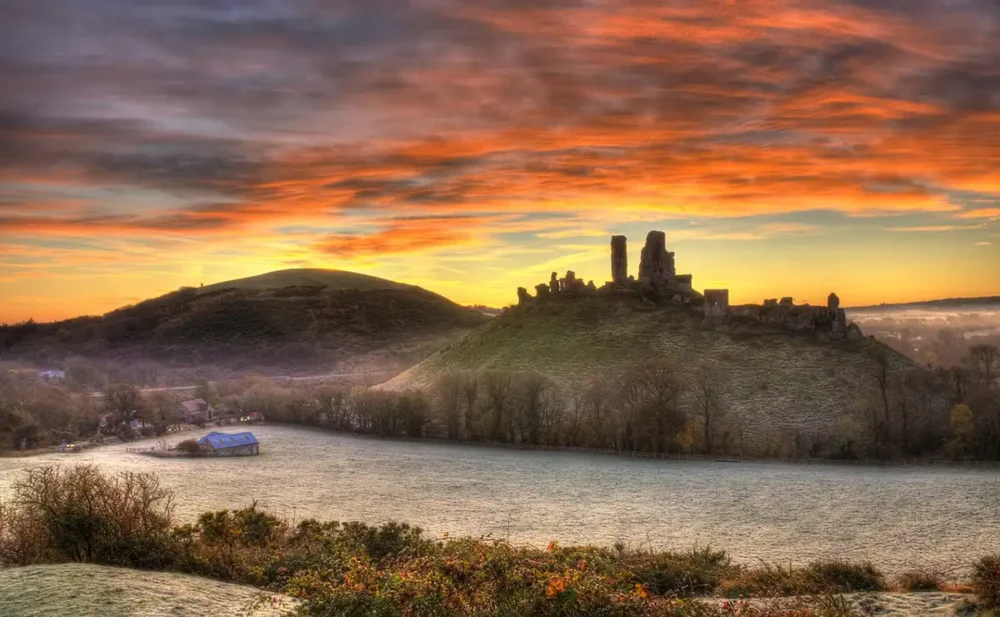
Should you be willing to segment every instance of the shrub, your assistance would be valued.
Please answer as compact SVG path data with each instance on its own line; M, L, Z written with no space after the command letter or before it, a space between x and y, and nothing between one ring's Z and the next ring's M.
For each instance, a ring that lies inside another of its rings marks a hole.
M884 576L869 563L857 564L840 561L814 562L803 569L765 564L762 568L742 571L737 577L723 581L720 591L727 597L738 597L757 596L766 597L832 593L845 593L861 591L879 591L885 589Z
M886 586L883 574L870 563L856 564L844 561L814 562L805 569L805 579L811 592L844 592L877 591L884 590Z
M173 493L160 487L158 480L151 474L123 472L115 476L104 476L94 465L68 468L48 467L29 469L26 478L14 484L16 506L4 513L5 524L0 527L0 543L4 548L4 559L13 561L40 560L88 562L137 567L170 567L175 556L171 533Z
M176 444L175 449L180 452L191 454L201 453L202 451L200 444L195 439L187 439Z
M710 594L721 582L724 576L733 570L726 552L710 550L706 548L685 553L649 553L640 557L635 564L626 562L626 566L633 570L636 582L643 585L650 593L657 595L684 596L694 596Z
M896 579L896 586L901 590L910 592L919 591L937 591L942 589L945 583L944 576L939 572L921 569L923 570L910 570L899 575Z
M988 609L1000 609L1000 556L989 556L981 559L975 564L973 572L973 590L981 607Z

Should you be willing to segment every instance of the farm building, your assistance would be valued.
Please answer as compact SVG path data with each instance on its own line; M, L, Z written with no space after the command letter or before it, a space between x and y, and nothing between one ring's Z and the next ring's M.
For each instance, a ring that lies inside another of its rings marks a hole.
M203 399L199 398L182 402L180 405L185 423L203 423L213 420L216 414L215 409L207 402Z
M247 456L259 454L259 444L256 438L251 432L231 433L222 433L213 431L197 440L204 452L219 456Z

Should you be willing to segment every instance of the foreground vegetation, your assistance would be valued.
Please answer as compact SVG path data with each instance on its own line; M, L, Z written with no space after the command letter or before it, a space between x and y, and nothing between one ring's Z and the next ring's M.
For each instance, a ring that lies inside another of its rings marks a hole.
M563 547L554 542L544 549L515 546L502 541L427 538L419 529L395 522L377 526L308 520L292 525L255 507L201 514L196 524L174 525L171 494L152 475L127 473L108 478L92 466L32 469L17 483L15 500L0 509L0 565L9 567L44 563L81 562L181 572L256 586L300 598L299 613L308 616L360 615L379 616L537 615L757 616L856 615L840 593L943 585L933 576L912 574L890 582L872 565L822 561L803 567L749 567L731 562L725 553L707 548L682 552L644 550L627 547ZM979 607L984 611L1000 608L1000 557L984 558L975 565L973 585Z

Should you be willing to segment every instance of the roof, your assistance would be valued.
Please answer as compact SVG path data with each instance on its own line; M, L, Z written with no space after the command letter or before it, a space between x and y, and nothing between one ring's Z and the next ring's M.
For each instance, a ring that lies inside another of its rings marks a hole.
M214 449L222 449L259 444L256 438L251 432L231 433L222 433L213 431L198 439L200 445L209 445Z
M187 412L192 413L206 410L212 407L203 399L199 398L182 402L181 404Z

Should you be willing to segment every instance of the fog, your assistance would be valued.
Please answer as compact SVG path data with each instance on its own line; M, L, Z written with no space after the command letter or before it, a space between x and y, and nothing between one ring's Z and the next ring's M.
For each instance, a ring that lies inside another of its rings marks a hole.
M959 305L944 307L929 307L909 306L847 310L848 318L858 324L866 335L871 335L895 349L922 363L948 367L964 361L973 345L984 344L1000 345L1000 303Z

